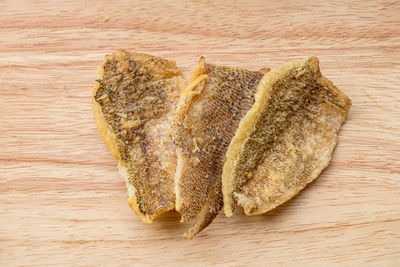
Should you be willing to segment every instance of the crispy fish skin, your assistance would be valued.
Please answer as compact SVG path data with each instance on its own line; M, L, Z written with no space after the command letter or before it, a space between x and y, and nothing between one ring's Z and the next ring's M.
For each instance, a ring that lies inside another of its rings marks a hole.
M175 62L143 54L129 53L121 50L106 56L104 63L99 71L100 77L93 90L93 109L95 120L101 135L109 149L112 156L117 160L120 173L125 180L128 189L130 206L142 221L150 224L154 218L161 214L173 209L175 205L174 180L176 165L175 147L168 136L168 131L172 122L180 91L186 84L176 66Z
M223 202L221 187L221 176L226 150L241 119L251 107L254 101L254 96L258 83L263 76L262 72L246 70L215 65L206 63L203 57L193 72L190 84L183 92L179 102L173 128L171 134L177 147L178 165L175 177L176 208L182 215L181 222L196 218L195 224L183 236L190 239L212 222L222 208Z
M337 136L340 126L345 120L351 106L351 100L320 73L318 58L312 57L307 59L288 63L267 73L260 82L255 97L255 103L249 111L241 121L228 149L222 175L222 187L224 203L224 212L228 217L232 216L234 208L237 204L243 207L246 215L252 215L264 213L287 201L294 196L309 183L319 176L329 163L332 153L337 141Z

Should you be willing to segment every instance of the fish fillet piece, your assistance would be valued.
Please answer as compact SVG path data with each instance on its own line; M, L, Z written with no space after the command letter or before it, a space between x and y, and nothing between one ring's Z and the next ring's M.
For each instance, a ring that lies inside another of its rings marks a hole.
M174 62L149 55L118 51L110 55L106 55L104 63L100 70L100 77L95 86L93 93L94 115L98 128L113 157L119 161L118 165L121 176L125 179L129 195L129 203L131 207L143 222L150 223L157 216L174 208L175 204L174 179L176 164L175 147L168 135L181 90L186 84Z
M293 197L309 183L314 180L329 163L332 153L337 141L337 136L340 126L345 120L351 106L351 100L331 83L328 79L321 75L318 58L312 57L307 59L288 63L267 73L260 82L255 97L255 103L241 121L228 149L222 175L222 187L224 203L224 213L230 218L236 205L242 206L246 215L261 214L272 209Z
M175 176L176 210L180 212L182 222L196 218L194 225L184 234L184 238L191 238L210 224L222 208L223 202L221 187L221 175L226 151L240 121L253 104L255 91L260 80L264 74L260 71L250 71L242 69L215 65L206 63L203 56L193 72L190 84L183 92L178 105L174 126L171 133L177 146L178 164L177 171Z

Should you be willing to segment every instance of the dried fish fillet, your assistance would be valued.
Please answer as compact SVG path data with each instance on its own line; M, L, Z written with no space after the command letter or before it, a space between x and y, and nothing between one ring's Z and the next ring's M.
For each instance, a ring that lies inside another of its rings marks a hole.
M203 57L193 73L190 85L183 91L177 110L174 126L171 132L177 146L178 164L175 180L176 208L182 215L181 222L196 218L195 224L183 235L190 239L212 222L222 208L223 202L221 187L221 175L226 151L230 141L234 134L241 119L251 107L254 101L254 96L258 83L264 74L260 72L220 66L206 63Z
M224 211L227 216L231 216L236 204L243 207L245 214L252 215L264 213L285 202L294 196L309 183L314 180L329 163L332 152L336 144L337 136L340 126L345 120L351 106L351 100L320 73L319 62L315 56L307 59L288 63L267 73L260 82L255 97L255 103L241 121L228 149L222 176L222 185L224 204Z
M143 222L150 223L157 216L175 207L174 180L176 162L175 147L168 136L168 132L173 119L181 88L185 87L185 82L176 66L175 62L143 54L128 53L124 51L117 51L111 55L107 55L104 64L100 70L101 77L98 81L93 91L94 116L102 137L109 148L112 156L119 161L119 169L121 176L125 179L129 195L129 203L131 207Z

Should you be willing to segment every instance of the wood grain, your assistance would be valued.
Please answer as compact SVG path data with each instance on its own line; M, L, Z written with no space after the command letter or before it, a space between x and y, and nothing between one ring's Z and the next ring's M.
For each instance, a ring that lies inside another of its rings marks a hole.
M122 266L147 264L160 265L267 265L282 263L288 265L400 265L400 1L180 1L41 1L5 0L0 2L0 83L0 266L45 265ZM291 201L263 216L247 217L239 210L232 219L221 214L210 227L189 242L180 236L188 226L179 224L178 214L170 212L151 225L145 225L130 211L124 184L118 173L116 165L100 137L93 120L90 93L104 55L120 48L175 59L183 72L188 75L202 54L211 62L254 69L277 66L284 62L312 55L319 56L323 73L353 100L353 106L349 118L340 132L339 142L330 165L317 180ZM111 18L106 24L104 17Z

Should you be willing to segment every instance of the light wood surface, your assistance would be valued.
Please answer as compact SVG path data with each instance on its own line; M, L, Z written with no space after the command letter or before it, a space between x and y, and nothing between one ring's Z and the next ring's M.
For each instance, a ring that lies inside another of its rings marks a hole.
M0 6L0 265L101 266L125 266L148 264L169 265L267 265L283 263L289 265L344 265L400 266L400 1L130 1L37 1L3 0ZM125 186L110 155L97 130L92 116L91 91L104 55L120 48L175 59L183 72L188 75L202 54L211 62L254 69L277 66L287 61L312 55L319 56L323 73L353 100L353 106L348 120L343 126L331 164L318 179L291 201L263 216L246 217L239 209L231 219L220 214L211 226L189 242L181 237L187 226L179 224L178 214L170 212L151 225L144 225L129 208Z

